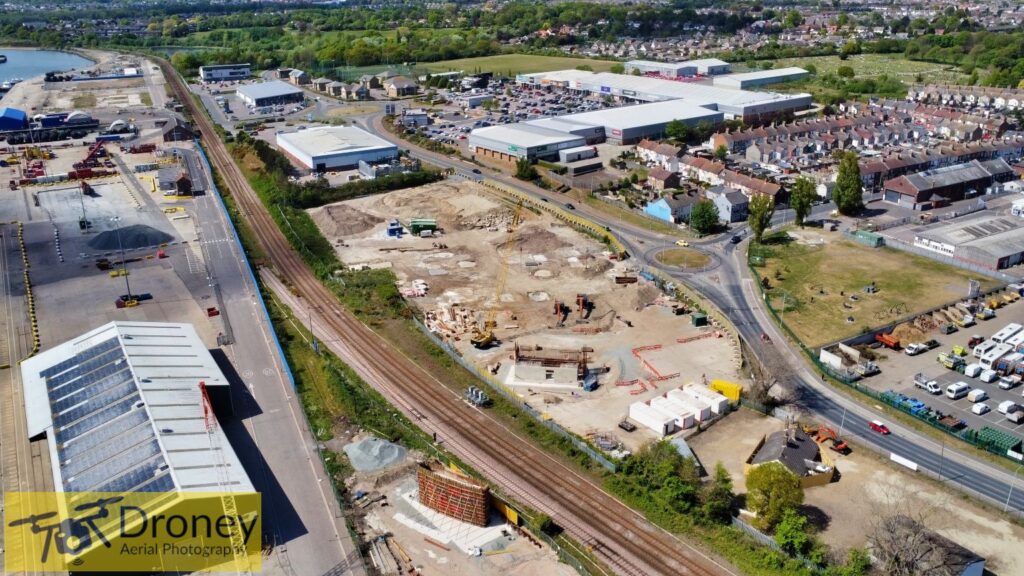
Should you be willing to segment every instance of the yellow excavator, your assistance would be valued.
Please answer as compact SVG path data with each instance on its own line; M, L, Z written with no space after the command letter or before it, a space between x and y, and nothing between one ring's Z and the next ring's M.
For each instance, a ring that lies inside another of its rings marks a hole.
M491 346L496 340L493 331L497 325L496 319L501 298L508 275L509 257L514 249L513 243L518 226L520 223L523 204L520 200L515 209L507 229L507 235L504 244L506 251L505 256L500 259L501 264L498 273L493 306L485 313L482 324L474 329L470 342L476 349L485 349Z

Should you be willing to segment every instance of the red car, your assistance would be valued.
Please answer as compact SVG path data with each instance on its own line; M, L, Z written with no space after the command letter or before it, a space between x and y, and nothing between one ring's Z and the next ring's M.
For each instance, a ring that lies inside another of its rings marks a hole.
M887 435L891 433L887 426L877 420L869 422L869 427L874 431L884 435Z

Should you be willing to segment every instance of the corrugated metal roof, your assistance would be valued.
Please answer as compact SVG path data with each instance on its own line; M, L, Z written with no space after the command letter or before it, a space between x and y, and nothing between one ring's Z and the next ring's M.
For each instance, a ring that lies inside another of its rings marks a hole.
M214 446L206 432L200 381L212 388L228 386L228 381L190 324L131 322L112 322L30 358L21 365L29 436L46 433L50 449L54 480L57 491L215 491L229 489L221 486L219 466L226 466L226 479L232 492L253 491L253 485L219 426L214 431Z
M785 67L787 68L772 69L718 76L713 80L717 84L723 81L727 83L776 78L785 78L791 76L810 74L807 70L797 67Z
M285 82L277 80L239 86L236 93L254 100L258 99L284 96L299 93L303 93L301 89Z
M557 144L570 141L581 140L581 137L564 132L525 123L499 125L475 129L471 132L471 137L485 138L525 148Z
M358 127L352 126L327 126L276 135L278 142L283 142L312 157L362 150L381 149L398 149L395 145Z

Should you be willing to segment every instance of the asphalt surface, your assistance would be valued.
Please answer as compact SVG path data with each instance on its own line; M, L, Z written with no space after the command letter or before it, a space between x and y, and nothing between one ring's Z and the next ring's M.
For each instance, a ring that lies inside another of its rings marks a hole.
M259 302L243 256L213 190L196 198L190 212L197 225L197 237L191 242L198 242L207 268L207 276L216 298L216 305L224 317L226 344L221 348L229 362L220 364L237 384L233 401L237 417L223 427L262 498L264 532L271 535L275 553L263 561L263 573L290 575L351 574L357 576L363 573L358 552L343 523L343 518L316 453L316 445L285 373L285 367L273 339L273 332Z
M1018 516L1024 515L1024 486L1018 484L1018 475L977 459L957 449L959 441L939 442L897 423L887 421L873 401L862 398L854 400L823 383L820 375L810 370L804 358L791 348L777 326L769 318L744 260L747 235L742 227L734 231L744 237L743 244L735 245L729 241L731 234L689 244L712 255L714 263L705 271L689 272L662 266L653 257L661 248L671 246L675 239L611 219L585 206L576 206L580 215L608 228L617 235L640 265L660 269L702 293L730 319L749 348L763 365L771 367L778 384L789 391L797 404L859 446L869 448L888 458L894 455L913 463L919 473L929 476ZM457 177L480 181L486 177L531 195L564 205L562 196L457 158L442 156L414 146L382 128L382 116L375 115L354 120L358 125L410 151L413 156L442 167L453 168ZM885 421L893 434L884 436L871 431L867 423L877 419ZM777 225L792 219L792 211L780 210L772 220ZM829 204L814 207L811 219L819 218L832 210ZM762 343L762 334L767 334L773 344Z

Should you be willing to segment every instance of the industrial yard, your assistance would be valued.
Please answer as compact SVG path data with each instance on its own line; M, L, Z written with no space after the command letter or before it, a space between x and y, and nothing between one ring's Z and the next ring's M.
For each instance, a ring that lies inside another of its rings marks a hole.
M494 380L577 434L597 439L602 446L633 449L661 435L643 426L628 433L616 427L630 412L630 404L647 402L692 382L702 387L713 380L738 381L739 354L732 340L667 296L626 262L619 262L604 246L551 217L518 207L474 182L452 181L339 203L311 210L311 215L347 266L393 269L401 291L425 315L427 326L478 368L489 372ZM472 343L487 323L493 322L494 345L478 347ZM711 418L708 407L697 414ZM692 417L682 428L694 426Z

